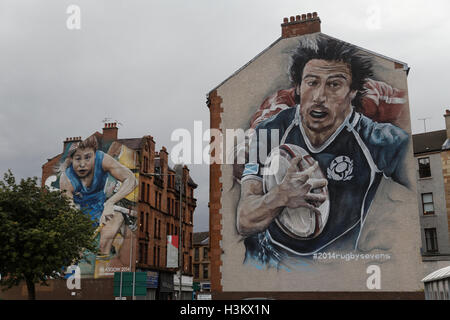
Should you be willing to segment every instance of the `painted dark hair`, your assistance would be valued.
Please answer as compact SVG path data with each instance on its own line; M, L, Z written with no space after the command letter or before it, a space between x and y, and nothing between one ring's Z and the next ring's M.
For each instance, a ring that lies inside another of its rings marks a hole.
M295 86L301 83L302 79L303 70L305 66L310 60L317 59L329 61L333 61L346 63L350 68L352 76L352 82L350 88L357 91L357 95L352 102L355 106L359 107L361 98L365 93L364 84L367 78L373 77L373 64L371 58L359 52L357 48L345 42L321 36L320 36L310 45L306 45L302 43L296 48L291 58L291 64L289 70L290 77L292 82ZM296 95L296 102L299 103L300 97Z
M70 154L68 155L72 158L76 151L79 150L84 149L91 148L95 151L94 152L98 149L98 143L96 137L93 135L78 144L75 149L71 150Z

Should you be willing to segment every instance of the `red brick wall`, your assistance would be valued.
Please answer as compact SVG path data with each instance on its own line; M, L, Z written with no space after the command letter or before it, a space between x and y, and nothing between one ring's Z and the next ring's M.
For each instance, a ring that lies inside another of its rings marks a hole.
M222 277L220 269L222 264L221 257L222 250L220 246L220 241L222 240L221 231L221 216L220 212L221 206L221 196L222 184L219 182L222 174L220 164L210 164L210 200L209 204L210 222L210 246L211 250L210 254L211 284L211 291L222 292L221 277ZM220 129L221 119L221 114L224 110L221 106L222 98L217 95L217 91L213 90L209 95L210 123L210 129ZM215 154L211 154L212 159Z
M42 180L41 185L44 186L46 179L50 176L55 174L55 167L58 165L62 155L61 154L51 159L45 164L42 167Z
M179 228L180 224L179 215L179 206L177 211L175 204L179 197L179 192L175 189L175 185L169 186L169 176L166 174L175 174L175 171L169 171L168 164L168 152L164 146L158 153L154 151L155 142L150 136L148 142L150 146L147 152L143 147L141 150L141 164L145 156L149 159L149 168L148 173L154 173L154 169L155 157L159 157L160 165L162 169L162 173L167 175L158 177L146 175L143 169L143 165L141 165L139 184L139 195L138 216L140 220L142 211L144 219L138 222L143 225L143 232L140 227L138 230L138 238L135 249L139 258L139 244L147 247L147 260L138 259L138 268L172 271L176 269L166 269L167 249L166 236L175 233L170 230L177 228L179 236L180 235ZM193 260L193 251L190 236L193 232L193 221L190 221L190 211L195 211L196 204L195 199L190 197L192 187L187 182L189 178L189 170L186 166L183 170L183 181L185 182L187 198L183 200L183 245L184 269L185 273L191 274L193 270L189 262ZM142 198L141 194L142 182L147 190L149 186L148 197L146 189ZM173 205L169 211L168 200L174 200ZM156 228L160 231L156 233L158 237L155 238L155 218L157 222ZM158 256L157 248L159 247L159 264L157 259L154 260L154 255ZM158 185L157 180L162 181L162 185ZM160 196L161 204L159 204L159 194ZM158 200L155 198L158 194ZM169 229L166 228L169 223Z

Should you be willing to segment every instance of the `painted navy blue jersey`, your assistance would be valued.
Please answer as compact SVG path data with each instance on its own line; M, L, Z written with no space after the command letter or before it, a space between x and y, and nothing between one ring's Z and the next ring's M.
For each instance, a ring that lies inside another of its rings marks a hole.
M330 248L342 250L354 249L357 243L361 227L382 177L390 177L398 182L402 182L400 171L404 155L407 149L409 138L406 132L399 128L387 123L377 123L366 117L354 111L347 117L335 133L320 148L315 148L309 141L301 125L300 106L283 111L259 124L256 130L256 135L250 139L250 159L257 159L246 164L242 179L262 179L265 159L272 149L282 144L292 144L302 147L317 161L322 171L327 178L330 201L330 210L328 220L322 232L316 238L301 240L295 239L283 232L275 221L271 223L267 230L247 238L245 242L248 251L258 253L264 243L268 243L294 255L307 256Z

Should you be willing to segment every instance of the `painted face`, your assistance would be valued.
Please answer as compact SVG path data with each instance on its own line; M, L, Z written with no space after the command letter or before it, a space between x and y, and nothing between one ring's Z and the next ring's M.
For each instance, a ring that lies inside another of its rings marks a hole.
M95 151L91 148L87 148L85 149L78 149L74 154L72 160L72 165L74 170L78 177L83 178L89 176L93 171L95 163Z
M300 96L301 102L301 113L303 125L312 131L317 132L324 132L328 130L335 131L342 123L346 117L351 111L351 102L356 94L356 90L351 90L350 87L352 80L351 72L348 65L342 62L330 61L314 59L309 61L305 66L303 72L301 85L297 87L297 92Z

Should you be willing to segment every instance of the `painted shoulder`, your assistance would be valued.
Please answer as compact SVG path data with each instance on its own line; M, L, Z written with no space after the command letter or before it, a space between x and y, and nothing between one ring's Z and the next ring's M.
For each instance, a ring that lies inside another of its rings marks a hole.
M265 129L279 129L283 131L290 125L295 118L296 113L297 111L297 107L292 107L282 111L263 121L256 127L256 130Z
M355 128L360 135L364 142L365 142L369 145L376 147L384 147L392 145L398 146L408 142L410 136L402 129L389 123L378 123L363 115Z
M397 166L405 154L409 141L409 134L402 129L390 123L378 123L361 114L361 118L355 127L356 130L369 150L378 168L383 171L389 176Z

